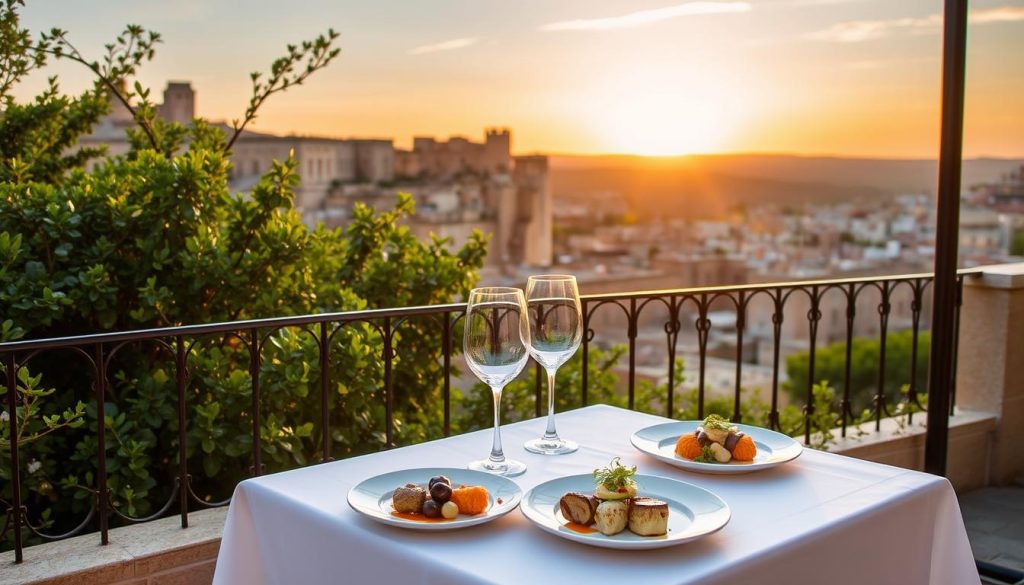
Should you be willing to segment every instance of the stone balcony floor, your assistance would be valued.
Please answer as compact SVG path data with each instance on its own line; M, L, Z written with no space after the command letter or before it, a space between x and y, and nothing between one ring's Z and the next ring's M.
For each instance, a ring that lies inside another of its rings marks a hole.
M1024 477L1018 479L1017 485L1004 487L988 487L961 494L958 498L975 558L1024 572Z

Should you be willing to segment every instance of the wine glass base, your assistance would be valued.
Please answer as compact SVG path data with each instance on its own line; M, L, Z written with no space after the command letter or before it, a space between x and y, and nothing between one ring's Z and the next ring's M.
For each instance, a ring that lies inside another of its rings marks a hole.
M468 469L508 477L513 477L521 475L526 471L527 467L525 463L507 458L504 462L496 463L487 458L482 460L470 462L467 466Z
M556 439L552 440L541 438L528 441L524 443L524 447L527 451L538 454L547 455L560 455L572 453L578 450L579 446L576 442L562 439Z

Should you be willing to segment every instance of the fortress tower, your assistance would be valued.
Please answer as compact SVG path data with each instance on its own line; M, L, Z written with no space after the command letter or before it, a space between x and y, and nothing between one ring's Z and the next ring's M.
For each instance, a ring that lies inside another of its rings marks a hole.
M509 172L511 165L511 156L510 152L511 138L510 130L507 128L490 128L486 130L486 138L484 146L483 166L486 171L494 173L505 172Z
M168 121L188 124L195 117L195 93L189 82L175 82L171 81L164 92L164 100L159 109L159 115Z

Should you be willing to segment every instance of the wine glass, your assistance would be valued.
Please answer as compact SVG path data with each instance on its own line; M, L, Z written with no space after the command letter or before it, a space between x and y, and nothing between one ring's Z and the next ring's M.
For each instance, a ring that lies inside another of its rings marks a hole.
M528 349L530 332L527 320L525 298L521 289L500 287L474 289L470 292L465 319L464 336L464 352L468 368L492 390L494 417L493 441L490 456L486 459L470 462L468 468L506 476L516 476L525 472L527 466L521 462L505 458L502 449L500 430L500 406L502 391L505 385L521 373L529 357Z
M541 275L529 277L526 292L530 330L529 344L531 356L546 370L548 378L548 414L546 430L542 437L528 441L523 447L530 452L548 455L554 455L572 453L578 449L578 444L572 441L561 439L556 430L554 413L555 377L558 368L563 364L577 351L582 339L582 312L576 280L572 275Z

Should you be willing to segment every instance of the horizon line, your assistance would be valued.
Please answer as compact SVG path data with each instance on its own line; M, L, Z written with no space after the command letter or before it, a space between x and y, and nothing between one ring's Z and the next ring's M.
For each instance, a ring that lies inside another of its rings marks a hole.
M725 157L730 156L765 157L811 158L858 160L913 161L933 162L938 160L938 156L933 157L907 156L884 156L860 154L852 154L806 153L787 151L732 151L661 155L611 152L603 153L583 153L547 152L536 150L513 153L513 156L524 156L539 155L551 157L576 158L631 158L669 161L687 158ZM1024 162L1024 154L1017 155L983 155L963 156L960 160L985 160L1018 161Z

